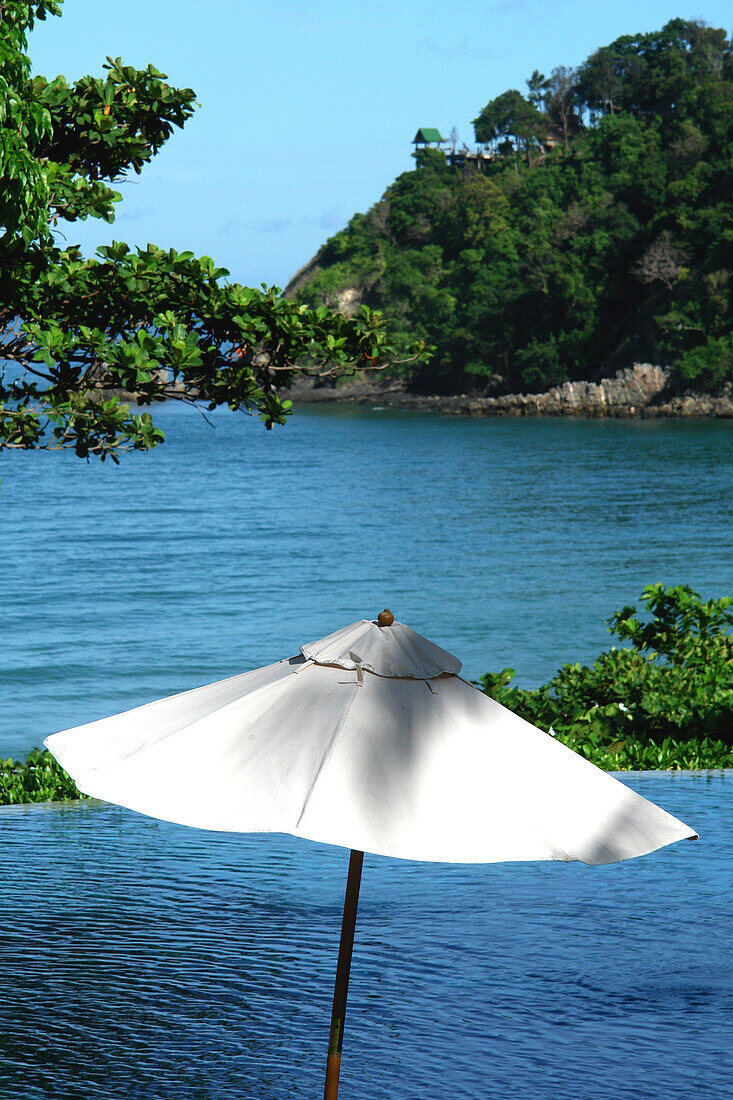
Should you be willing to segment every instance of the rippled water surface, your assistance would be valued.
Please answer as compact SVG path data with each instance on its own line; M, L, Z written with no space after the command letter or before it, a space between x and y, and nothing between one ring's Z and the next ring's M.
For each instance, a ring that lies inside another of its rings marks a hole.
M699 829L700 842L684 842L639 860L604 868L557 864L445 866L366 857L341 1072L343 1100L489 1100L721 1100L733 1094L733 939L730 933L730 899L733 893L733 842L729 827L733 774L630 775L628 783ZM288 1100L320 1095L348 853L286 837L209 834L154 821L98 803L1 810L0 1095L26 1100Z
M435 415L314 407L269 433L241 415L216 415L214 430L194 411L168 406L156 413L168 441L153 453L124 456L121 466L86 464L70 454L14 453L0 459L0 567L2 571L0 678L3 692L0 755L20 755L51 732L291 655L302 644L390 605L398 617L461 657L469 679L510 664L526 686L544 681L566 660L589 660L610 643L604 621L615 608L633 601L648 582L690 583L708 597L731 590L733 423L540 420L473 420Z

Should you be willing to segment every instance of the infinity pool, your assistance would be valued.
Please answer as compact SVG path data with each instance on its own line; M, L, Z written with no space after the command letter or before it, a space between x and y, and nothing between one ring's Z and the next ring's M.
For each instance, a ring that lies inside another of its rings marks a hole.
M366 857L345 1038L341 1093L345 1100L489 1100L720 1100L733 1094L733 839L729 828L733 773L627 774L625 781L699 830L700 842L682 843L630 863L601 868L556 864L445 866ZM106 804L6 808L0 813L2 873L0 963L0 1095L23 1100L287 1100L320 1097L347 856L346 851L284 837L210 834L161 823Z

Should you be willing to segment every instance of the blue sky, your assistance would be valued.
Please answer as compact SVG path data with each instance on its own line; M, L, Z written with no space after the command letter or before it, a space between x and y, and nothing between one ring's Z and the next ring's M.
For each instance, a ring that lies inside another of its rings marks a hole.
M283 285L354 212L369 209L396 175L410 168L411 139L419 126L437 126L446 136L454 125L463 141L473 141L471 121L488 101L511 86L523 90L533 68L547 72L556 65L578 65L591 51L623 34L657 29L673 17L698 18L730 30L730 0L708 0L694 8L661 0L601 2L593 0L453 0L309 0L229 1L213 0L66 0L62 17L38 24L29 44L35 71L48 76L99 73L108 54L140 67L152 61L175 85L193 87L200 105L195 115L144 171L119 187L124 196L114 227L96 221L72 229L70 238L89 251L114 237L133 245L151 242L210 255L240 282Z

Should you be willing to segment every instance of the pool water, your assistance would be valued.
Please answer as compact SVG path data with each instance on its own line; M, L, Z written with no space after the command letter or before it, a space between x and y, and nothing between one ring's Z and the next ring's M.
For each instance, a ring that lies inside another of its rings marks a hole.
M733 1093L733 939L730 934L730 899L733 894L733 841L729 827L733 773L627 774L626 782L699 830L699 842L683 842L638 860L596 869L574 864L441 865L365 857L344 1047L341 1093L345 1100L510 1098L520 1100L722 1100ZM214 834L170 825L99 803L9 808L1 812L1 901L0 1095L26 1100L175 1100L277 1100L320 1097L348 852L287 837Z

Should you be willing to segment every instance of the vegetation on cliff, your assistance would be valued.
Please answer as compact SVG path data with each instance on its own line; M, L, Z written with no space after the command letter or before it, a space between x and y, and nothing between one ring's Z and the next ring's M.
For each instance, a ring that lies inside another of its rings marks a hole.
M301 303L339 305L349 298L387 312L405 343L418 336L436 348L429 362L407 367L413 388L441 393L501 386L505 390L537 391L563 380L597 377L637 360L676 365L685 384L712 390L733 377L733 48L724 31L676 18L656 33L625 36L596 51L577 71L557 67L548 78L535 71L527 82L527 96L512 88L488 103L473 122L481 156L451 155L437 149L418 150L415 169L400 176L366 215L355 214L348 227L331 238L289 292Z

